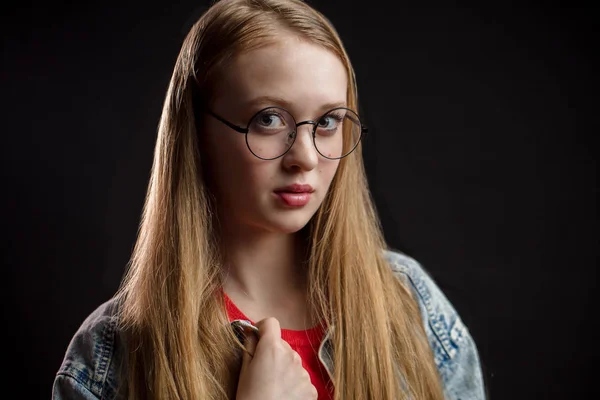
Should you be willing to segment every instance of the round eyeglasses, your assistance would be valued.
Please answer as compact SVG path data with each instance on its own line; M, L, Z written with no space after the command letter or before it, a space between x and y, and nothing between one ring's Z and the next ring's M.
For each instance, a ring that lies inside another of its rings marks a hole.
M309 120L297 123L293 116L285 109L273 106L262 109L253 115L245 128L235 125L207 108L207 113L237 132L245 134L247 146L251 153L262 160L272 160L283 156L292 148L297 136L297 128L302 125L313 125L312 134L314 146L319 154L328 159L340 159L350 154L358 145L363 135L368 133L368 128L361 124L359 117L353 110L342 107L335 108L325 113L315 121Z

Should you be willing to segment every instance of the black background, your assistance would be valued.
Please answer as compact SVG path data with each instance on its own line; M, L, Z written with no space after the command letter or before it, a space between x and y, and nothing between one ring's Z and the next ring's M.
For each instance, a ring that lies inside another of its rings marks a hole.
M361 114L372 131L363 148L371 189L390 245L416 258L433 275L458 310L478 344L491 399L578 398L591 390L592 360L598 361L592 293L597 288L596 153L593 137L598 134L598 121L590 117L597 106L597 83L593 80L593 11L583 7L556 8L484 2L485 6L421 3L310 1L335 24L353 61L358 80ZM195 1L151 3L31 3L3 10L2 115L2 263L5 274L4 330L5 390L20 398L49 398L52 382L71 337L86 316L116 291L134 243L152 160L157 123L174 63L185 34L207 3Z

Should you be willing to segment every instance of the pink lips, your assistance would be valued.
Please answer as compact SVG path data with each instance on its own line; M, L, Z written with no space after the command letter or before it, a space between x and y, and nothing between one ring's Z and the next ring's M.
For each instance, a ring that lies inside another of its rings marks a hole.
M275 190L275 194L286 204L293 207L300 207L306 205L310 201L311 193L315 191L310 185L298 184L294 184L289 186Z

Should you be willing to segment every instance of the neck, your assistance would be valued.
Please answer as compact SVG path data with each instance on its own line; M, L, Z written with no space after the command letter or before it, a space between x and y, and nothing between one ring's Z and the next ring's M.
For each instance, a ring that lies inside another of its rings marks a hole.
M300 233L287 234L269 232L237 225L234 229L223 230L221 237L221 245L224 256L224 290L228 293L243 294L247 301L260 304L276 304L283 299L289 299L295 297L305 297L307 276L304 261L304 246L302 242Z

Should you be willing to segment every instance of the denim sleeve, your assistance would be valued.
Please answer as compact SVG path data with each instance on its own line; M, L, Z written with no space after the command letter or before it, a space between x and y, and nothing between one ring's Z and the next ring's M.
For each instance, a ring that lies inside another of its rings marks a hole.
M64 375L58 375L55 379L52 391L52 400L98 400L99 398L91 392L83 385L70 376Z
M415 295L419 305L426 333L434 355L434 359L442 381L445 398L449 400L482 400L486 399L483 376L477 347L468 329L463 323L453 306L434 281L417 261L401 253L387 251L386 256L393 269L409 286Z
M97 399L110 400L118 398L119 385L120 381L121 347L117 330L116 304L115 300L110 300L99 307L86 318L71 340L66 352L61 366L56 375L52 391L52 400L73 399Z

